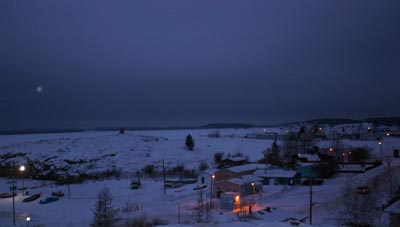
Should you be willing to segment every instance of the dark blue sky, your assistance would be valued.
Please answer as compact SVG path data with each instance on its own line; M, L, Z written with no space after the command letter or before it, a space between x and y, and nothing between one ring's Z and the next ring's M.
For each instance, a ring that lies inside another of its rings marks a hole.
M356 118L400 115L399 94L400 74L400 0L358 0L297 1L279 0L239 1L235 0L205 1L174 0L170 1L109 1L101 0L91 1L49 0L25 1L5 0L0 2L0 130L5 129L119 126L146 126L199 125L212 122L243 122L262 124L326 117L343 117ZM36 92L39 85L43 86L43 92Z

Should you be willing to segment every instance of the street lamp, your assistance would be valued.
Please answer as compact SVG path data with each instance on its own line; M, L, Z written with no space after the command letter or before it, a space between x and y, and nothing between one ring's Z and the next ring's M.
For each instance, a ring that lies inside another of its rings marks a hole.
M234 201L235 206L234 209L236 210L237 208L240 212L241 208L241 204L240 197L239 195L236 195L234 200L235 202Z
M28 216L27 218L26 216L27 226L29 227L30 220L31 220L30 216Z
M180 210L180 203L177 203L178 207L178 224L182 223L181 222L181 218L180 215L181 217Z
M21 170L22 178L22 195L24 195L24 176L25 166L23 165L22 164L19 168L20 172Z
M380 146L380 151L381 159L381 163L383 163L383 158L382 147L382 143L380 140L378 143Z
M13 212L13 225L14 227L16 223L16 219L15 204L15 191L16 187L15 182L15 164L16 163L12 162L12 191L13 196L12 196Z
M210 191L210 208L214 207L213 206L212 202L213 194L213 185L215 177L214 173L213 175L211 175Z

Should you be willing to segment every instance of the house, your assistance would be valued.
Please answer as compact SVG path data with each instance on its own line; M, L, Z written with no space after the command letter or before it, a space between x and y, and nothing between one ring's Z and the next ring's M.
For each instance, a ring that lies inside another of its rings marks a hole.
M318 155L314 154L298 154L297 156L298 162L309 163L317 163L321 162L321 160Z
M388 213L389 213L390 218L389 227L396 227L400 226L400 200L387 207L384 211Z
M296 166L297 172L299 172L302 178L303 177L315 177L319 176L319 174L316 168L316 165L321 162L319 155L313 154L298 154L297 157L297 161Z
M253 194L256 194L262 192L262 187L261 182L260 184L261 179L255 176L251 175L247 175L236 178L234 178L217 182L214 183L215 191L219 198L222 193L229 192L233 192L237 193L242 197Z
M320 175L315 165L316 164L310 163L298 163L296 166L297 172L299 172L300 176L304 178L309 177L320 177Z
M296 185L301 183L301 176L299 172L295 171L291 171L279 169L274 169L276 170L268 170L264 171L262 170L258 170L253 174L256 176L262 178L262 184L267 185Z
M270 165L262 164L245 164L247 165L242 165L229 168L219 169L214 173L215 177L214 182L215 182L236 178L254 173L256 170L265 169L270 167Z
M198 176L197 183L202 184L210 185L211 182L215 182L215 175L216 169L210 169L203 172Z
M220 196L220 208L223 210L232 210L232 211L240 208L240 197L239 193L235 192L225 192L227 193L222 193Z
M243 157L229 157L231 158L226 158L220 161L218 168L229 168L235 166L244 165L248 163L248 161Z

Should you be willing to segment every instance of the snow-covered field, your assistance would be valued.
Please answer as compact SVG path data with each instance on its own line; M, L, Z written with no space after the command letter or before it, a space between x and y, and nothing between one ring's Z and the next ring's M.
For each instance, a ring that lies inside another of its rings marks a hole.
M139 210L128 212L121 212L122 218L144 214L150 217L157 217L169 221L170 226L190 226L195 222L189 209L198 199L193 184L171 189L164 195L161 180L143 179L139 190L130 190L130 180L134 173L149 164L159 165L163 159L166 165L172 167L182 163L187 168L198 168L200 161L206 161L210 167L215 167L213 159L216 152L233 153L241 152L252 161L256 161L262 157L262 151L271 146L273 140L246 139L242 137L250 133L260 133L264 129L220 129L221 138L210 138L206 135L213 130L172 130L150 131L128 131L121 136L116 132L91 132L0 136L0 155L22 152L26 155L13 158L16 164L24 164L28 160L45 163L58 169L65 167L70 174L86 172L96 172L114 168L120 169L124 174L121 179L107 179L96 181L88 181L70 186L71 198L67 196L68 186L57 186L51 182L24 179L24 185L28 187L29 194L42 193L41 199L49 195L54 191L62 190L66 195L58 201L44 205L38 204L38 200L30 203L22 203L22 199L26 197L18 194L16 201L17 226L26 226L26 215L31 217L30 226L89 226L93 216L92 212L99 189L108 186L114 197L113 203L118 209L128 204L134 205ZM264 194L255 198L259 209L269 206L277 209L269 214L245 222L238 221L236 215L230 212L213 211L211 223L202 226L291 226L290 224L281 222L282 218L291 216L308 217L309 187L299 186L284 187L280 186L264 186ZM314 197L313 226L335 226L334 215L335 206L347 181L366 181L384 172L388 168L384 165L362 174L340 174L333 178L326 180L323 185L314 187ZM0 199L0 226L12 226L12 198ZM393 148L399 148L400 140L396 138L384 138L383 155L385 160L391 159ZM358 141L346 140L342 143L352 146L367 146L371 148L375 157L380 157L380 148L376 141ZM190 133L195 141L195 151L187 151L184 144L186 135ZM0 193L8 192L11 185L9 179L0 178ZM317 144L321 147L329 147L332 141L322 141ZM400 160L392 159L392 168L395 169L400 166ZM16 185L21 186L22 180L19 174ZM186 225L177 225L179 212L181 222ZM77 162L71 165L70 161ZM299 226L308 226L303 223Z

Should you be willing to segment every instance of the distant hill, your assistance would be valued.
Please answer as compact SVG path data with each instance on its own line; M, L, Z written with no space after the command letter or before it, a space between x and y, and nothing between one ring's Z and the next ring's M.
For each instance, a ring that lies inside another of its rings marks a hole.
M379 125L388 125L386 126L395 125L400 125L400 117L378 117L374 118L368 118L360 120L349 119L345 118L328 118L314 119L305 121L288 123L282 125L298 124L302 123L309 124L313 124L320 125L324 124L331 125L350 124L365 123L371 123Z
M0 131L0 135L10 135L29 134L43 134L62 133L78 132L82 132L85 130L76 128L77 129L62 129L44 128L33 128L35 129L15 130L6 130Z
M381 125L388 125L386 126L395 125L400 125L400 117L378 117L376 118L368 118L363 120L366 122L368 122Z
M349 119L343 118L320 118L322 119L317 119L309 120L302 123L313 124L325 124L332 125L349 124L362 123L362 121L358 120Z
M254 125L243 123L213 123L211 124L207 124L200 127L201 128L211 129L214 128L251 128L255 127Z

